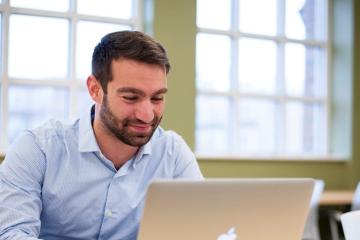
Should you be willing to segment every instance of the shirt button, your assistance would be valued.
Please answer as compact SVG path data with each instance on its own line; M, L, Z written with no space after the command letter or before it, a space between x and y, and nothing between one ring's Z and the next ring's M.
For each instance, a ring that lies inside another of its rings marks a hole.
M106 213L107 218L108 217L112 217L113 215L112 211L111 210L107 210Z

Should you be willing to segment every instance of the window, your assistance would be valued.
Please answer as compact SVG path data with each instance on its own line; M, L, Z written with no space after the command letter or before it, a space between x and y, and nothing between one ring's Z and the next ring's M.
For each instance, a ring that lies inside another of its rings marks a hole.
M79 116L91 105L91 100L87 93L85 81L87 76L91 73L91 58L93 49L102 36L113 31L140 28L139 1L135 0L58 0L54 1L40 0L11 0L0 2L0 16L1 46L0 51L1 55L0 102L1 109L0 113L0 151L5 152L6 148L23 129L35 127L49 118L67 119Z
M198 29L196 41L196 153L201 156L265 156L274 157L299 156L326 156L329 152L329 118L330 114L329 99L329 78L328 74L329 56L328 18L328 4L327 0L215 0L197 0L197 23Z

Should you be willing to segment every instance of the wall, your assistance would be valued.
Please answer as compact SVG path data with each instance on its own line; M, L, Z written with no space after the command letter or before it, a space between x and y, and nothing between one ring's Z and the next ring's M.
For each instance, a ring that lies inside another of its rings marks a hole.
M353 157L351 162L350 162L348 167L349 175L351 175L350 182L349 181L350 186L354 186L358 182L360 178L360 117L360 92L359 94L360 88L360 68L359 63L360 65L360 1L354 0L354 44L354 68L353 91L353 101L354 99L353 108L353 144L352 142L353 148Z
M167 101L167 113L164 119L163 126L177 131L186 139L190 146L194 146L194 125L195 69L194 61L195 57L196 11L196 0L154 0L154 11L155 9L153 32L155 37L163 43L168 50L173 69L169 78L169 86L170 90ZM360 46L354 46L354 72L347 75L353 76L353 87L353 114L351 119L354 124L351 137L353 141L351 159L347 161L293 161L263 161L243 160L239 161L229 160L222 160L198 159L201 169L206 177L309 177L325 179L327 189L345 189L354 187L360 177L360 149L357 145L360 140L360 96L355 89L360 90L360 69L355 67L360 63ZM359 29L359 24L360 4L355 1L354 8L347 8L347 10L354 9L354 15L357 19L354 23L354 28ZM360 45L359 30L354 35L354 42ZM352 5L352 0L345 0L346 3ZM352 13L347 15L352 22Z

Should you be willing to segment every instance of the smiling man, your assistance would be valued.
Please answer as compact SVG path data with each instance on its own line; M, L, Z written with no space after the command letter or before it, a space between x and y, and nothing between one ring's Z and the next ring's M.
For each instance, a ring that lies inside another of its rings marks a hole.
M171 131L165 131L159 126L164 112L167 89L167 76L170 66L165 50L158 42L143 33L134 31L124 31L107 34L95 48L92 61L92 73L87 80L88 91L95 104L85 116L70 124L66 124L52 119L43 126L24 132L13 144L0 167L0 239L108 239L135 240L137 234L147 188L152 180L161 178L172 179L178 178L203 179L194 155L180 136Z

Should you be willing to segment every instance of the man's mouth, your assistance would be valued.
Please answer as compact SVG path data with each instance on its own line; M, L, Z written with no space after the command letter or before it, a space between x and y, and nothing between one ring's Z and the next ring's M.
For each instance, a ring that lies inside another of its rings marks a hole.
M147 133L152 129L152 124L129 124L128 127L134 131L136 132Z

